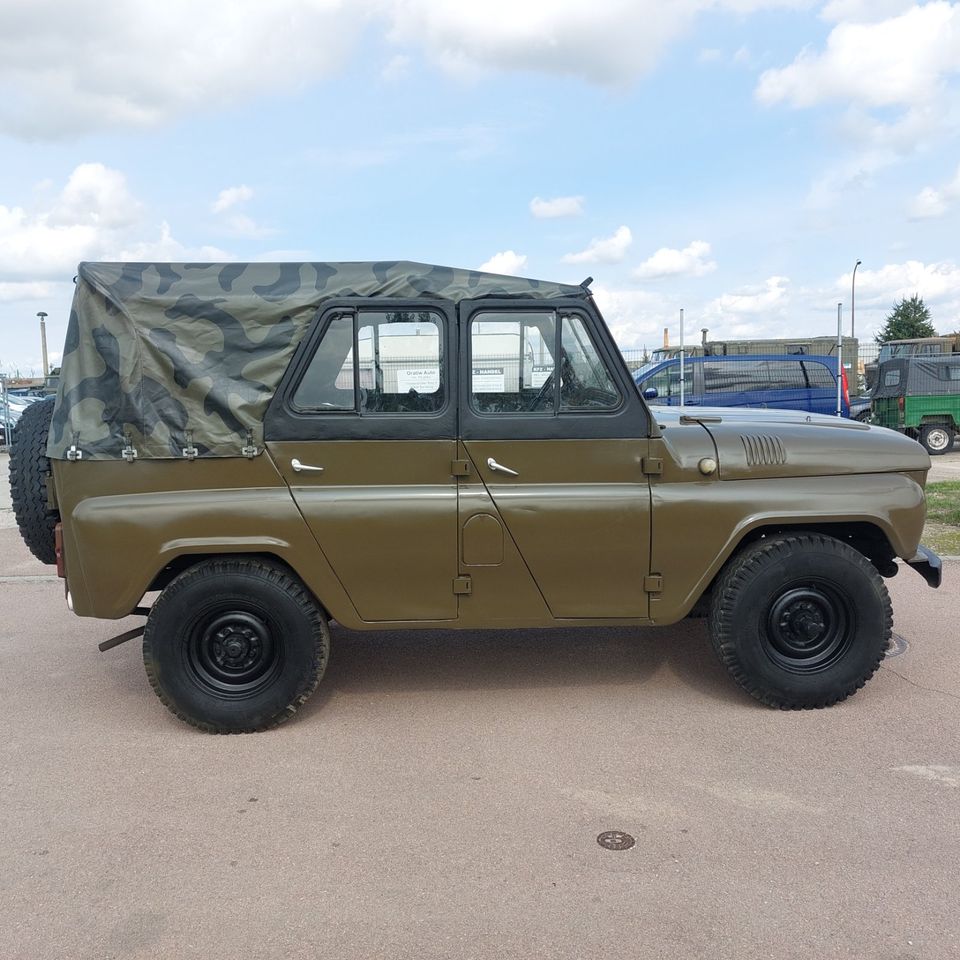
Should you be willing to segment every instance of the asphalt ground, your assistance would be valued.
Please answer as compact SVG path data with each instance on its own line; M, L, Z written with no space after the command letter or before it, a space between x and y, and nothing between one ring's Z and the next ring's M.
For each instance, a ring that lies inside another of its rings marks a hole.
M0 958L205 958L668 958L940 958L960 954L960 630L960 563L946 563L945 585L936 592L908 569L889 582L900 643L864 691L828 711L774 712L742 695L713 657L702 620L668 628L493 632L351 633L335 627L332 660L320 690L291 723L266 734L217 738L191 730L163 709L146 680L136 640L101 655L96 644L142 621L84 621L66 611L61 584L28 555L13 528L0 531L0 697L6 720L0 743ZM612 829L635 837L633 848L613 852L598 845L597 836Z

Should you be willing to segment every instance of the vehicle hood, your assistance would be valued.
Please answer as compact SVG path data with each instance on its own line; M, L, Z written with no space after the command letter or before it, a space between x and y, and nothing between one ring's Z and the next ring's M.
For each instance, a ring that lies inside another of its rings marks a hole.
M842 475L892 472L917 474L919 483L930 468L930 457L919 443L895 431L843 418L788 410L725 407L711 408L697 406L685 409L669 407L654 408L653 413L669 445L671 433L687 429L705 429L713 440L721 479Z

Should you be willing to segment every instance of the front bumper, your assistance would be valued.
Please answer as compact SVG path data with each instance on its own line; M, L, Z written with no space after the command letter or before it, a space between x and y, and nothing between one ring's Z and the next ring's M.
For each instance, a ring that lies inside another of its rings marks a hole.
M920 545L917 554L912 558L904 561L924 578L930 587L938 588L942 583L942 562L939 556L928 548Z

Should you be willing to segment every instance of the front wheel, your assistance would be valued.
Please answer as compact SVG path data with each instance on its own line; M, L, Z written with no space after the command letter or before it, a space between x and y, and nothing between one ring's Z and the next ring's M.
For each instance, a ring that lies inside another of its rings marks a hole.
M952 449L954 442L954 432L950 426L939 424L927 424L921 428L919 441L931 455L939 455L947 453Z
M254 732L278 725L288 719L306 701L323 676L329 654L329 633L324 615L304 586L281 566L256 559L232 558L202 562L182 573L168 585L151 609L144 634L143 656L148 679L161 701L179 718L210 733Z
M780 709L809 709L829 706L850 696L874 674L886 652L892 629L892 611L886 587L873 564L850 546L832 538L813 534L799 534L761 540L734 556L714 587L709 629L716 653L741 687L758 700Z

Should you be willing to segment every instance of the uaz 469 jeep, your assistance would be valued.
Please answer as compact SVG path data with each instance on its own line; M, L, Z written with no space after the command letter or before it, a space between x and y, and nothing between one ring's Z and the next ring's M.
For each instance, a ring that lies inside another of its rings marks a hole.
M893 616L885 584L901 557L935 587L940 583L940 560L920 546L929 455L911 438L843 419L770 411L648 409L612 340L587 288L405 262L270 264L81 264L56 401L34 404L22 417L12 455L11 478L19 527L33 552L65 576L67 602L78 615L105 618L147 615L142 649L148 677L161 700L179 717L208 731L253 731L287 720L317 686L328 659L330 618L352 629L540 627L581 624L662 625L706 611L714 647L736 681L759 701L782 708L822 707L848 697L874 673L887 648ZM150 591L161 591L151 607L140 606Z

